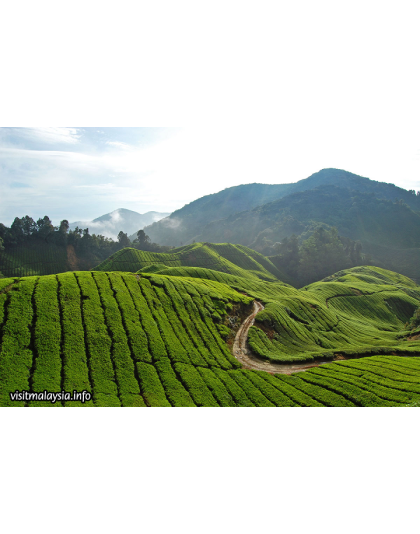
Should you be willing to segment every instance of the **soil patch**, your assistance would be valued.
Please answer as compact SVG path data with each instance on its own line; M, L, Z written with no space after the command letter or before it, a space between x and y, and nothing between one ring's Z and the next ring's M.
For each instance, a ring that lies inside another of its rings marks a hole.
M74 249L73 245L67 245L67 260L70 267L70 269L74 271L79 270L79 262Z

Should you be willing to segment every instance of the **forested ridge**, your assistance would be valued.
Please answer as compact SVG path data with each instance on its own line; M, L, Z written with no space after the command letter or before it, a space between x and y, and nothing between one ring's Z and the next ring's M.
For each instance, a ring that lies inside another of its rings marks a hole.
M197 241L228 242L238 243L250 246L252 242L241 234L239 228L233 228L231 234L219 235L220 229L211 225L212 221L220 221L231 217L235 220L236 215L242 212L247 212L247 217L256 209L279 199L288 198L294 193L309 191L322 186L333 187L338 187L345 190L353 191L353 196L359 194L372 196L377 199L403 203L416 212L420 212L420 192L412 190L408 191L395 185L376 181L339 169L324 169L296 183L276 184L252 183L228 188L215 194L205 196L190 203L173 213L168 217L145 228L145 232L149 235L152 240L163 245L173 245L177 246L188 243L193 240ZM266 226L257 230L265 230ZM257 237L253 232L252 238Z
M62 220L59 226L54 226L48 216L39 219L35 222L33 218L27 215L21 218L16 217L9 228L0 222L0 276L19 276L53 274L70 270L89 270L118 250L128 246L140 247L144 249L156 251L164 251L174 247L163 247L151 242L143 230L139 230L135 239L131 242L126 233L119 231L117 240L101 235L91 234L88 228L79 228L69 229L69 224L67 220Z

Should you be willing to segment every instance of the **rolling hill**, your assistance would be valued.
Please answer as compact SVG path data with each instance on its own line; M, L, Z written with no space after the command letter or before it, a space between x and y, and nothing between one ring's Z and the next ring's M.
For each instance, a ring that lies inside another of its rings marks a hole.
M404 324L420 304L420 288L405 276L373 267L361 267L339 272L329 278L298 290L279 281L263 279L267 275L253 266L248 277L206 268L176 265L162 267L162 273L149 272L131 273L98 271L64 273L56 275L0 279L0 405L99 406L398 406L420 404L420 358L420 341L413 338ZM291 375L280 372L275 374L243 368L230 347L240 324L249 315L254 299L266 306L249 331L249 344L260 361L269 361L278 366L319 361L338 360ZM73 401L65 395L53 402L20 396L20 392L74 392L87 391L92 398L87 402ZM165 265L154 258L150 265ZM11 393L19 399L12 402ZM365 358L345 359L361 355Z
M268 280L274 281L280 279L287 282L287 276L280 272L269 259L255 251L243 246L224 243L220 244L206 243L197 243L175 249L168 253L155 253L143 251L132 248L126 248L119 251L97 266L95 270L109 271L152 272L164 272L166 268L181 267L202 267L246 278Z

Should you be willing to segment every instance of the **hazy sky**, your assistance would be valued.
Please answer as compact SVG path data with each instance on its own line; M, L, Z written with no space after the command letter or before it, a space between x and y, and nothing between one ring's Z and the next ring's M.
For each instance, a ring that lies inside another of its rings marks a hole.
M21 25L28 47L5 31L0 37L0 45L17 44L5 58L3 92L0 137L0 222L10 225L15 216L49 216L56 225L63 217L71 221L92 219L120 207L140 211L172 211L201 196L241 183L286 183L305 178L323 168L336 167L380 181L391 182L407 189L420 189L420 121L418 59L420 40L414 3L359 2L262 2L257 8L242 2L216 2L207 8L195 2L166 3L163 11L146 3L127 4L119 12L101 4L101 24L96 26L95 41L90 40L89 21L96 21L96 10L88 8L83 25L76 13L67 12L66 24L32 26L31 16L39 13L29 2ZM8 16L21 16L12 2L6 9ZM140 124L169 125L173 128L137 128ZM66 124L83 124L91 127L55 127ZM133 17L127 6L141 6ZM53 16L58 7L53 3L47 4ZM51 48L51 38L59 45ZM110 39L109 28L116 34Z

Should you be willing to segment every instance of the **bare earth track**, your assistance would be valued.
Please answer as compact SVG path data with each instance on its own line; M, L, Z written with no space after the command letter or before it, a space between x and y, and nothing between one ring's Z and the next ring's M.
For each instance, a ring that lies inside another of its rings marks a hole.
M254 305L253 312L244 320L236 334L235 340L233 346L233 354L237 360L241 363L243 368L266 371L272 373L290 374L295 372L304 371L310 368L318 366L324 363L330 363L332 360L319 360L309 363L300 363L290 364L274 363L262 360L253 354L248 344L247 340L249 328L254 324L255 318L258 312L262 311L265 307L259 302L254 300Z

